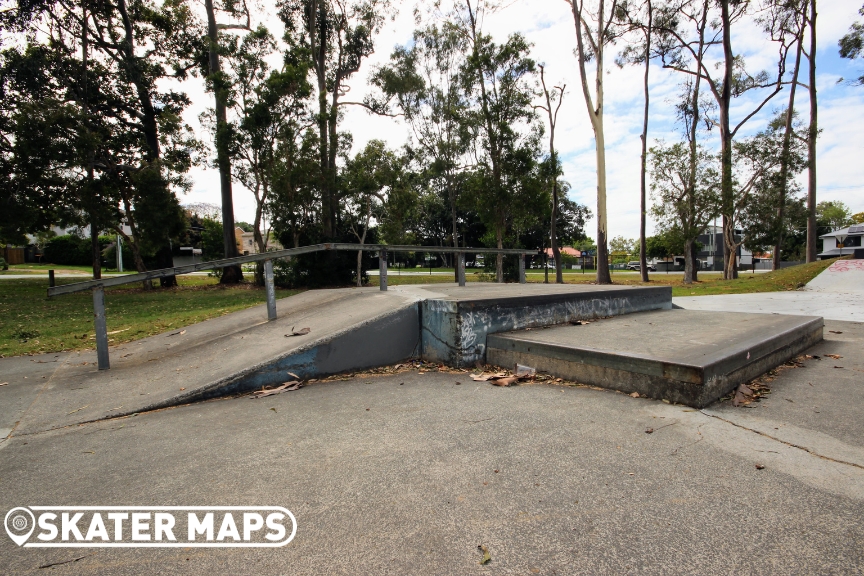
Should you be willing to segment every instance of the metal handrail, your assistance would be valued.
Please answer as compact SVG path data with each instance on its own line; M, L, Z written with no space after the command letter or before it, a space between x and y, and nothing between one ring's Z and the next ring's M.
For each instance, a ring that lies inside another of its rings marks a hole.
M107 326L104 301L104 288L206 270L218 269L248 263L264 261L265 283L267 298L268 321L277 319L274 277L272 260L328 250L371 251L379 253L379 285L381 291L387 291L387 252L427 252L456 254L456 275L459 286L465 286L465 253L519 255L519 283L526 283L524 256L538 253L534 250L485 248L462 248L454 247L339 243L325 243L314 245L217 260L184 266L154 270L139 273L74 283L47 288L49 297L92 290L94 309L94 324L97 348L98 370L105 370L110 368L108 348Z
M537 253L537 250L481 248L459 248L434 246L389 245L375 244L323 243L319 244L217 260L170 268L152 270L141 273L117 276L62 285L48 288L48 297L85 291L98 287L108 287L140 282L205 270L218 269L237 265L285 258L310 253L329 250L364 251L456 253L456 254L475 253L501 253L505 255L528 255Z

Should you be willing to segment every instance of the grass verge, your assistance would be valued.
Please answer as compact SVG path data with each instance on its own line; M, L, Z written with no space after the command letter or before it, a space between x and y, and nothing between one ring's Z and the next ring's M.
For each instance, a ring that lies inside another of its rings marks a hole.
M197 276L178 276L179 287L170 289L155 289L146 291L139 287L120 286L106 289L106 312L109 336L109 341L112 345L139 339L267 302L264 289L250 284L231 286L219 286L216 278ZM47 281L43 279L11 279L0 281L0 357L67 350L94 349L95 345L93 324L92 297L89 292L46 298ZM296 294L299 290L276 290L276 297L280 298ZM75 282L77 279L58 279L58 284Z

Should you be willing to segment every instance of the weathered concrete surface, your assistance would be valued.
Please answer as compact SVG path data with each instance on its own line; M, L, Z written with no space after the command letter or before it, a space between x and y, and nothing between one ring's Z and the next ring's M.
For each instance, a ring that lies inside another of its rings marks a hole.
M685 404L701 408L723 396L738 385L764 373L822 340L823 319L816 317L741 314L733 313L719 314L678 309L640 313L576 326L569 325L540 330L520 331L489 336L487 354L489 363L503 366L528 365L551 374L585 383Z
M851 294L864 295L864 260L845 259L836 261L807 284L804 289L810 291L839 294Z
M525 328L555 325L578 319L590 319L671 307L671 287L637 287L543 284L511 285L470 284L464 288L426 286L414 290L418 294L421 289L424 297L420 305L422 358L442 362L452 366L469 366L486 359L486 341L489 334Z
M449 373L405 374L312 385L297 391L259 400L220 400L10 439L0 445L0 510L29 505L281 505L295 513L299 527L294 542L279 549L96 549L22 549L0 534L0 560L3 574L147 575L194 574L409 574L413 575L530 574L857 574L864 565L864 410L862 406L864 326L828 321L825 340L811 351L823 358L777 374L769 398L744 409L722 405L703 412L607 391L541 385L498 388ZM478 544L489 547L491 564L479 566ZM78 561L42 570L38 566L83 557Z
M419 347L419 324L415 299L400 293L383 293L373 288L311 291L277 301L278 319L268 323L263 305L110 349L112 369L98 372L95 365L95 351L0 359L0 373L9 384L0 388L0 428L21 434L158 408L282 382L291 379L287 371L304 378L393 363L417 354ZM284 334L306 327L312 328L309 334L287 338Z

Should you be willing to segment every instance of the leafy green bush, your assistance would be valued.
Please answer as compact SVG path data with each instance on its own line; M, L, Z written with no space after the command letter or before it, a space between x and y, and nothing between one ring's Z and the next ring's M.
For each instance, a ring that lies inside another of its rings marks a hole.
M92 264L91 243L90 238L82 238L75 235L65 235L55 237L48 241L43 252L43 262L59 265L76 265L87 266ZM115 236L99 236L100 250L104 252L105 248L115 241ZM103 254L102 261L103 265L114 266L114 261L105 259ZM126 252L124 248L124 265L126 261ZM130 250L129 255L129 262L132 262Z
M4 270L8 270L9 269L8 264L4 258L0 257L0 269Z
M92 263L92 258L90 252L90 241L74 235L63 235L51 239L46 245L43 254L43 262L59 265L87 265Z

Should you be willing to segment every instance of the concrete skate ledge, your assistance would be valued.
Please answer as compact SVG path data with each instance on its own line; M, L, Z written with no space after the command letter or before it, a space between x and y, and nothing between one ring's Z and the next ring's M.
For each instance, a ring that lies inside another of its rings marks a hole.
M636 314L602 321L586 326L569 326L543 330L492 335L488 337L487 357L490 363L505 366L524 364L552 374L585 383L689 405L701 408L723 396L740 384L756 377L797 355L822 339L823 319L818 317L752 315L728 313L723 318L715 314L680 310ZM714 344L685 340L687 333L696 338L711 334L712 329L720 333ZM661 343L658 334L663 334Z

